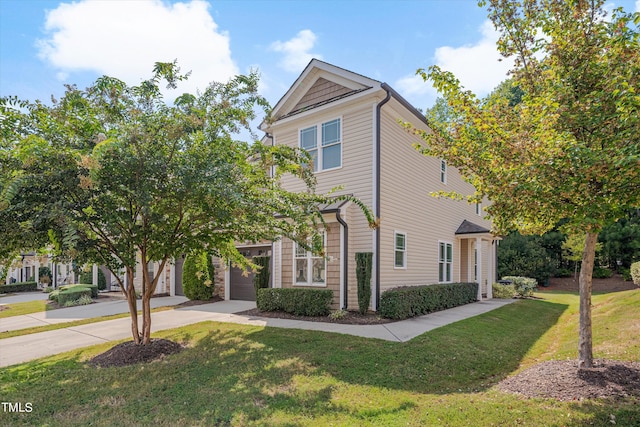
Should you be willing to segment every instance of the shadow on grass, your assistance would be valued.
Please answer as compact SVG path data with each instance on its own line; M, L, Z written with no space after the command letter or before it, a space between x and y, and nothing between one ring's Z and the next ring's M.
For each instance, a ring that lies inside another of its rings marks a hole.
M549 302L528 300L514 303L482 315L433 330L405 343L396 343L335 334L328 335L292 330L284 334L273 328L256 331L248 337L281 354L277 357L296 357L340 380L353 384L368 385L424 393L447 393L461 391L481 391L491 387L515 370L532 345L555 324L567 306Z

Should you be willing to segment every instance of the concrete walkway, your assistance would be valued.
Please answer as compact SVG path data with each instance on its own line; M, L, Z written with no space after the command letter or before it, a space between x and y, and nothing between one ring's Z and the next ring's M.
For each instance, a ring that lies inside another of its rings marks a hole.
M232 314L255 308L255 302L235 301L225 301L152 313L152 331L158 331L179 327L204 321L229 322L249 325L312 330L339 333L398 342L404 342L433 329L490 311L510 303L515 300L490 300L470 304L408 320L379 325L351 325L248 316ZM0 368L92 345L130 337L130 318L111 320L0 340ZM92 318L96 316L95 306L108 303L88 305L86 311L91 307ZM55 319L72 319L70 314L60 314ZM0 330L6 330L4 321L8 319L0 319ZM153 299L160 301L169 297ZM170 305L166 302L159 305ZM100 310L107 311L106 307ZM62 311L71 309L58 309Z

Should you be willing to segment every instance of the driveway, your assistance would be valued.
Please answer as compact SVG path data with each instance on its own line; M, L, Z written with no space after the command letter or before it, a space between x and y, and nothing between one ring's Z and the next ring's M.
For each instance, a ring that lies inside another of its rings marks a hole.
M48 294L44 292L40 291L34 292L26 292L10 294L4 294L0 295L0 305L40 300L45 300L48 298Z

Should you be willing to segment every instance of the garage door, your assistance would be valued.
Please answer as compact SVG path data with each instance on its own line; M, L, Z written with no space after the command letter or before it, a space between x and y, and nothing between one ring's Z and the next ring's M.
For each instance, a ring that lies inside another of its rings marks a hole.
M256 297L253 282L254 275L251 271L244 277L242 270L232 266L230 273L230 299L237 300L255 301ZM239 252L249 259L257 256L271 256L271 246L260 246L262 247L240 248Z

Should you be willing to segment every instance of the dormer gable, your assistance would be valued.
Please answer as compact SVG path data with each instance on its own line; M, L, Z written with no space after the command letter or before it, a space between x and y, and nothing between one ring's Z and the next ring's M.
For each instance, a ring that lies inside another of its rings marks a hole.
M270 117L274 122L323 105L340 100L370 89L380 89L381 82L372 79L319 60L313 59L290 88L274 107Z

